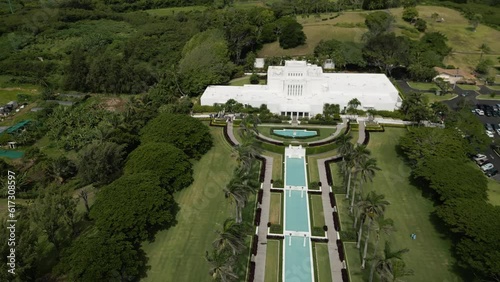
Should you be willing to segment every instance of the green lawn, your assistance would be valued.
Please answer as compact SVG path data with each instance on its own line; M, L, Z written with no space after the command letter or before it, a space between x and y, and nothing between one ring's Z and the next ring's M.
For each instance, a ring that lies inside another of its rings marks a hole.
M408 85L412 88L419 90L426 90L424 91L430 90L434 88L434 89L438 89L437 85L435 83L417 82L408 82Z
M444 95L435 95L435 93L433 92L425 92L424 95L428 97L428 100L430 104L437 102L448 100L455 98L458 95L449 93Z
M486 87L492 90L495 90L500 91L500 85L489 85Z
M229 83L230 86L242 86L246 84L251 84L250 81L250 76L248 75L249 76L245 76L231 80ZM266 80L262 79L260 79L259 82L259 84L264 85L266 84Z
M410 169L396 152L396 146L401 136L405 133L405 129L387 128L384 133L372 133L368 147L371 151L374 158L378 160L378 165L382 170L377 173L372 183L364 186L365 193L374 190L385 195L390 204L386 210L385 216L394 220L397 231L391 235L390 240L394 248L409 248L410 252L404 256L407 267L414 270L415 275L404 279L407 281L463 281L453 270L454 259L451 255L451 241L438 231L431 220L433 211L435 210L433 202L423 197L421 190L413 186L409 182ZM351 274L354 281L361 281L361 276L355 279L355 273L359 271L359 257L347 248ZM340 200L344 196L337 196L343 231L352 220L346 215L347 204ZM416 233L418 237L417 241L409 239L411 233ZM372 245L370 244L369 253L373 252ZM383 241L379 244L383 247Z
M264 154L267 156L272 157L273 159L273 164L272 179L274 180L283 179L283 156L280 154L275 153L266 151ZM277 188L281 188L283 187L279 187Z
M478 86L474 85L458 84L457 83L457 87L461 88L463 90L469 90L476 91L480 89Z
M491 204L500 206L500 184L499 182L492 179L489 179L488 182L488 197L489 201Z
M282 240L267 240L266 264L265 271L265 282L278 282L282 281Z
M220 224L228 217L233 216L234 209L225 198L222 190L231 178L237 161L231 157L231 147L224 139L222 128L215 128L211 127L210 131L214 137L214 147L194 165L194 181L191 186L177 193L175 197L181 208L177 216L177 225L166 231L159 232L156 236L156 240L152 243L145 243L143 247L149 258L149 264L151 268L145 281L210 281L207 264L204 257L206 250L210 250L212 242L215 237L214 231L220 228Z
M336 156L337 152L336 150L332 150L321 154L309 155L307 156L308 176L309 177L308 182L319 182L319 174L317 160L320 159Z
M271 192L270 208L269 215L269 220L272 224L276 224L278 225L282 224L282 209L283 193L275 192Z
M316 282L330 282L332 281L330 265L328 249L328 245L324 243L320 243L314 242L312 246L313 250L315 273Z
M500 100L500 95L493 95L495 96L487 95L478 95L477 97L476 95L476 99L481 100Z
M158 16L169 16L179 12L199 11L203 11L207 8L204 6L186 6L184 7L173 7L169 8L153 9L147 10L145 11L151 15Z
M322 195L313 194L309 194L309 202L311 213L312 220L311 221L311 227L322 227L325 225L324 212L322 202Z
M271 130L278 128L284 128L282 129L290 128L290 126L272 126L274 127L267 126L263 126L259 125L258 128L259 132L263 135L276 140L287 141L291 141L295 140L301 142L310 142L324 139L330 136L334 133L336 132L336 127L316 128L312 127L311 126L309 130L317 130L319 134L315 136L307 138L292 138L282 137L277 135L271 134ZM306 125L305 128L309 128Z

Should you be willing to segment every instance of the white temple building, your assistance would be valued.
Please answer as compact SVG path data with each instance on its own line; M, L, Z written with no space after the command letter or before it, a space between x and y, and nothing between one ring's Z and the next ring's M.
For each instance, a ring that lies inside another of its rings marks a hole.
M324 103L339 104L341 109L345 108L351 99L356 98L361 102L361 108L365 110L371 109L392 111L400 107L401 101L397 90L387 77L383 74L331 73L324 73L321 67L302 61L286 61L284 66L270 66L268 70L267 85L221 86L208 86L201 98L201 105L225 104L231 98L238 102L256 107L266 104L270 111L277 114L300 117L307 117L322 113Z

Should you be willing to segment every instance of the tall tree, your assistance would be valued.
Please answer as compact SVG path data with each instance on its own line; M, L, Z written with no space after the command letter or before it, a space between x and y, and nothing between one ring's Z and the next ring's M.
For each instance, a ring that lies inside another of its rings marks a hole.
M362 144L357 144L352 153L352 158L354 166L354 175L355 180L357 175L356 173L358 167L359 169L360 164L361 164L369 158L370 152L366 147L366 145ZM351 214L353 213L354 205L354 200L356 196L356 187L354 184L351 197L351 203L350 210Z
M378 248L379 244L382 237L382 235L389 235L395 231L394 223L392 219L386 218L388 219L386 219L383 214L375 219L375 225L376 239L373 253L373 257L377 256Z
M230 250L234 255L239 254L245 249L245 241L244 243L245 235L243 225L236 223L234 219L228 218L230 219L226 219L222 225L222 230L216 230L217 236L213 243L214 248L219 251Z
M102 143L94 142L85 147L79 152L77 165L79 175L86 184L104 185L109 183L118 178L121 173L121 167L123 166L124 156L123 146L110 142L104 142Z
M100 231L116 235L123 234L127 240L137 243L147 240L153 240L156 232L170 227L176 224L175 216L179 208L172 195L160 187L159 175L149 172L145 172L129 175L125 175L115 181L109 185L101 189L91 210L90 217L95 220L95 225Z
M229 252L225 251L219 251L214 249L210 255L207 250L205 257L206 261L209 263L210 267L209 273L213 281L217 281L226 282L237 281L238 277L236 273L235 273L233 269L234 263L234 258Z
M421 93L417 92L413 92L408 95L403 101L401 107L401 111L405 114L406 118L417 123L418 125L422 121L428 119L429 115L428 100L426 96Z
M372 282L375 271L378 273L382 281L394 281L394 272L395 264L398 264L399 261L403 261L402 255L410 251L407 249L403 249L395 251L392 250L389 242L386 240L383 256L375 256L372 260L372 264L371 268L369 281ZM406 270L407 276L412 275L412 271Z
M385 195L379 195L375 192L371 191L361 203L360 206L368 221L368 226L366 232L365 242L361 267L364 269L365 267L368 248L368 244L371 232L371 228L375 219L384 214L386 206L389 205L389 202L385 200ZM360 240L358 239L357 247L359 247Z
M483 19L482 15L480 14L474 14L470 20L469 23L471 24L472 28L473 31L475 32L478 26L481 22Z
M363 159L358 165L356 169L356 174L360 177L359 180L359 191L360 199L363 194L362 186L364 182L365 183L369 181L372 181L376 171L381 169L377 166L376 160L372 158L368 159ZM352 197L351 202L351 206L354 206L355 197ZM356 228L357 222L357 216L355 216L354 224L354 228Z

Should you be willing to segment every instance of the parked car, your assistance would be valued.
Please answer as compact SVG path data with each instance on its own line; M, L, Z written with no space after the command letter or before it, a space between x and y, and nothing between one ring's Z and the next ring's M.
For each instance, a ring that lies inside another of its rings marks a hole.
M499 134L500 136L500 128L497 127L496 131L498 135Z
M494 168L494 165L490 163L487 163L481 166L481 170L484 172L486 171Z
M485 174L489 177L491 177L497 174L498 174L498 170L494 168L486 171L485 170Z
M478 114L480 116L484 116L484 111L480 109L476 109L475 111L477 115Z
M485 114L488 118L489 117L493 116L493 112L491 111L486 111Z
M487 131L493 131L494 129L492 125L493 124L487 123L485 123L484 126Z
M486 135L491 138L494 138L494 134L493 131L486 130Z
M477 161L475 162L482 160L487 160L487 156L483 154L478 154L473 157L474 161Z
M485 160L480 160L475 162L480 166L485 165L483 164L489 163L488 159L483 159Z

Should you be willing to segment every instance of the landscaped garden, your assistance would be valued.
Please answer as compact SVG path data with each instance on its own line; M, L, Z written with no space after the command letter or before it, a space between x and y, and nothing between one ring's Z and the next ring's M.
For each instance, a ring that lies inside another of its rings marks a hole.
M315 272L315 281L320 282L331 282L332 278L330 265L330 261L328 249L328 245L324 243L313 242L312 248L313 252L313 256Z
M267 240L266 266L265 269L265 282L282 282L282 248L283 240Z
M271 197L269 211L269 221L271 224L270 228L270 232L274 234L283 234L283 225L284 227L283 218L283 213L284 197L283 193L279 192L271 192Z
M290 142L295 140L301 142L310 142L324 139L330 136L335 133L337 127L331 126L333 127L327 127L323 126L321 127L310 126L306 126L298 127L301 129L292 128L289 126L282 126L276 127L278 126L258 125L258 129L261 134L267 137L277 140ZM286 137L280 136L272 132L274 130L278 130L281 129L292 129L296 130L305 129L309 131L316 131L317 135L310 137L297 138L293 137Z
M414 275L404 278L408 281L456 281L461 279L453 270L454 259L450 253L451 241L445 237L435 225L432 214L435 210L433 202L423 197L420 189L411 185L409 181L410 168L406 165L398 154L396 150L400 137L405 133L405 129L387 128L384 133L371 133L370 140L368 147L381 170L376 173L372 183L366 183L363 188L366 193L373 191L385 195L385 199L391 204L386 208L385 217L393 220L396 232L382 238L390 242L393 250L407 248L411 250L403 256L407 268L414 270ZM368 270L361 272L360 267L361 263L362 249L353 248L354 243L346 243L346 249L350 275L353 281L365 281ZM349 205L343 194L336 196L339 211L343 230L347 230L354 223L347 209ZM409 237L413 233L417 234L417 239L413 240ZM368 253L373 252L373 245L369 244ZM335 164L332 170L336 172L339 165ZM383 249L384 242L380 242L379 250ZM373 244L376 236L371 236Z
M317 236L324 236L324 232L323 227L325 224L324 213L322 201L322 195L320 194L310 194L308 195L309 199L309 206L311 218L310 220L311 225L312 235Z

